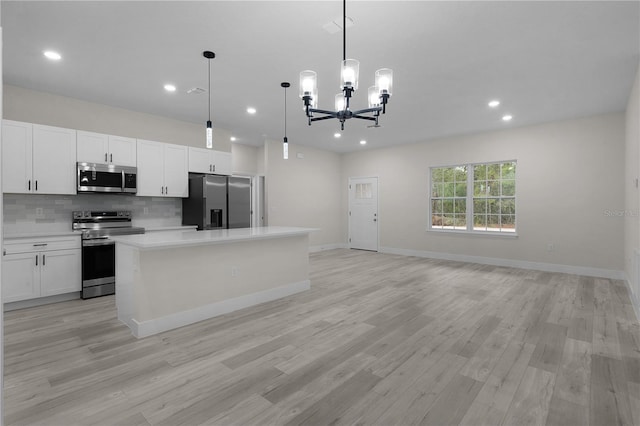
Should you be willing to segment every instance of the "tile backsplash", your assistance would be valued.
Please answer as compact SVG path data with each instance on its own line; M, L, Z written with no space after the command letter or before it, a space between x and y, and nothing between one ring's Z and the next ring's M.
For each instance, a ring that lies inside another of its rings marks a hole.
M182 198L142 197L125 195L103 194L57 195L24 194L3 194L4 211L3 228L5 236L9 236L20 233L55 232L71 230L72 212L78 210L132 210L133 226L141 226L146 228L170 226L180 226L182 219Z

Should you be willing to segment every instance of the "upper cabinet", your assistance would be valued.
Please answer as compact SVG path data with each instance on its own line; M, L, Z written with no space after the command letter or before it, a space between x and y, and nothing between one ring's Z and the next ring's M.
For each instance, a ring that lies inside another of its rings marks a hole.
M200 173L205 173L223 175L232 175L232 160L231 153L201 148L189 147L189 172Z
M83 131L77 131L77 162L109 164L135 167L137 151L136 146L136 139Z
M176 145L138 139L137 144L138 171L137 176L137 196L172 197L188 197L188 150L186 146Z
M5 120L3 120L2 135L2 164L3 192L12 193L69 194L76 194L76 184L75 180L76 172L76 130Z

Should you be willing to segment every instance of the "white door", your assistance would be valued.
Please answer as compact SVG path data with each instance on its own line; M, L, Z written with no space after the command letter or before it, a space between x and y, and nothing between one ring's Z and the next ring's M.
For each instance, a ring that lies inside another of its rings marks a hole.
M188 148L185 146L169 144L164 144L164 175L165 195L172 197L188 197Z
M13 302L22 300L35 298L40 296L40 254L35 252L27 253L9 254L2 257L2 297L4 303Z
M350 248L377 251L378 249L378 181L377 177L368 177L364 178L349 178L349 236Z
M96 163L101 163L103 164L108 162L108 135L97 133L82 131L77 131L77 162Z
M81 274L77 272L81 270L81 254L79 249L71 250L55 250L42 253L41 260L41 296L48 296L72 292L77 292L81 291Z
M32 124L27 123L4 120L2 128L2 178L3 192L14 193L29 193L33 191L32 178Z
M137 161L136 151L137 147L136 139L132 138L116 136L109 136L108 140L109 142L109 163L120 166L125 166L136 167Z
M76 130L40 125L33 125L33 177L35 188L35 193L44 194L63 194L76 195Z
M164 195L164 144L158 142L142 140L138 139L137 144L137 196L160 196Z

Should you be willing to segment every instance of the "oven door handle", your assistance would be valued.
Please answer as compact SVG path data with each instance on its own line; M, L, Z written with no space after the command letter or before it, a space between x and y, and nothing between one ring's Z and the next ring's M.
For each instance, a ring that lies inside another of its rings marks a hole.
M90 246L114 245L115 245L115 241L111 240L110 240L106 237L102 238L92 239L82 241L82 245L85 247Z

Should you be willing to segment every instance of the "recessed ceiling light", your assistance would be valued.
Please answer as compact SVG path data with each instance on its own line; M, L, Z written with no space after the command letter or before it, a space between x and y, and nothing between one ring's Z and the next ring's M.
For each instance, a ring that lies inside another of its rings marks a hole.
M502 118L503 121L508 121L512 120L513 117L510 115L504 115Z
M496 100L493 100L488 103L488 106L494 108L500 105L500 101Z
M164 87L165 90L169 92L175 92L176 90L176 86L171 84L165 84Z
M56 61L61 59L61 55L57 52L53 51L44 51L44 56L51 60L55 60Z
M250 114L254 114L258 111L253 107L248 107L246 111L248 111L246 112Z
M365 140L361 140L360 143L362 145L366 145L367 141Z
M231 135L230 140L233 141L231 142L236 141L236 137L232 136Z
M339 138L341 137L341 133L334 133L334 138Z

